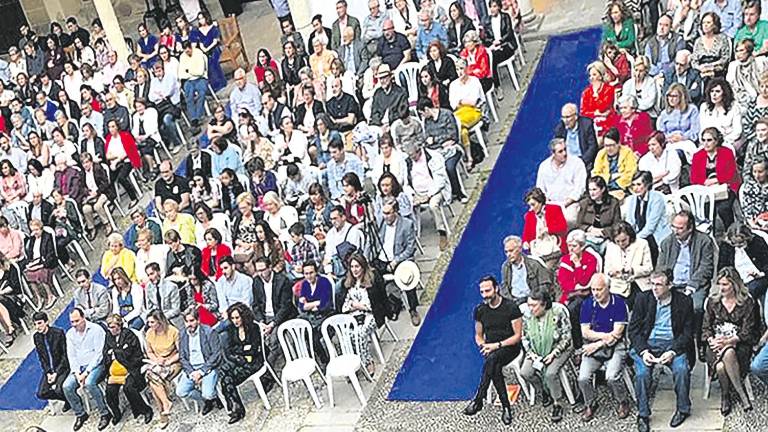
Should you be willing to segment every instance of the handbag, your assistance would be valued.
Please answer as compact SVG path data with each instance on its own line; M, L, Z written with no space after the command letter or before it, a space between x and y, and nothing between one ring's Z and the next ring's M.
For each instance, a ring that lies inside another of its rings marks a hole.
M561 252L560 245L560 239L556 236L546 234L541 238L535 239L530 242L530 247L531 255L539 257L545 257L552 254Z
M605 362L609 360L613 357L616 345L610 346L604 346L599 349L593 353L588 357L591 357L598 361Z

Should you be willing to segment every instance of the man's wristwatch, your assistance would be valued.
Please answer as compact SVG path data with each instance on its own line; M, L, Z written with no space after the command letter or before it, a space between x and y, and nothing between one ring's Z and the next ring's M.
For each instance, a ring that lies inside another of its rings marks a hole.
M503 347L502 342L498 342L498 349L502 348Z

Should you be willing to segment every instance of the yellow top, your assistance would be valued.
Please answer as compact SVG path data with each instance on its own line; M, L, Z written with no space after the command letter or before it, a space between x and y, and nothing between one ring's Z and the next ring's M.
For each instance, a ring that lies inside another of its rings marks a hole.
M196 244L195 221L193 216L185 213L178 213L176 219L173 223L167 218L163 221L162 230L163 234L172 229L179 233L182 243L187 244L194 245Z
M101 263L101 273L105 278L109 279L111 272L114 268L121 267L132 281L138 283L138 281L135 270L135 262L136 258L134 252L126 248L122 248L120 252L116 255L109 249L103 255Z

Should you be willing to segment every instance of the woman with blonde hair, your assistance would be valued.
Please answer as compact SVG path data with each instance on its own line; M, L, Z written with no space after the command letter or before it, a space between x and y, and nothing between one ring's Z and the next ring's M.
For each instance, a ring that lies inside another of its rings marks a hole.
M599 60L588 65L587 70L589 78L589 83L582 93L580 107L580 115L593 119L598 136L602 136L610 127L608 120L609 116L614 113L615 91L614 87L606 82L607 71L605 65Z
M760 338L759 312L755 310L757 303L750 295L737 270L731 266L720 270L717 277L717 289L713 290L706 302L702 328L702 338L706 343L706 358L710 375L718 377L721 388L721 412L725 417L731 410L730 389L735 390L745 411L751 411L752 407L742 381L750 369L750 362L753 348Z
M269 191L263 196L262 205L265 211L264 218L267 222L274 233L276 233L281 241L286 242L290 241L289 229L293 224L299 221L298 213L294 207L285 204L277 193L273 191Z
M111 294L113 314L120 316L127 326L132 329L141 330L144 326L144 322L141 317L144 303L144 291L142 287L136 283L133 283L122 268L118 267L112 270L110 277L112 284Z
M768 117L768 72L764 72L758 77L757 86L757 96L746 102L746 105L741 105L743 109L742 114L742 133L745 143L748 143L755 138L756 132L756 122L760 119Z
M657 88L655 80L648 73L652 64L648 57L643 55L636 58L633 66L632 77L623 84L621 93L623 98L630 96L636 97L638 102L637 107L639 111L646 112L653 117L657 117L657 112L655 107L657 96Z
M170 386L181 371L179 352L179 330L174 327L160 310L152 310L147 317L146 348L146 354L149 361L143 369L151 391L160 408L160 429L167 427L172 406L169 396L173 391Z
M135 271L135 253L131 250L124 247L124 241L122 235L118 233L111 233L107 239L107 244L108 248L104 253L101 262L101 271L102 275L111 275L114 268L121 268L132 282L138 282Z
M252 261L254 251L254 247L258 239L256 231L256 224L258 220L254 212L255 201L252 194L248 192L242 192L236 199L238 213L232 223L232 237L234 246L233 255L236 262L241 263Z
M192 245L196 244L195 221L194 217L190 214L179 212L180 206L174 199L166 199L163 203L163 208L165 216L162 226L162 232L165 233L171 230L177 231L181 237L183 243Z
M679 149L684 151L689 161L697 149L696 143L699 138L700 130L699 109L691 103L688 91L682 83L674 83L667 90L665 96L666 108L661 111L656 121L656 130L664 134L666 144L673 150Z

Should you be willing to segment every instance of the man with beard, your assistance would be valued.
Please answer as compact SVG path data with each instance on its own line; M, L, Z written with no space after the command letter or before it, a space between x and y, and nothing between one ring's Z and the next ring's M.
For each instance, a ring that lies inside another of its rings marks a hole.
M522 333L522 314L516 304L500 295L498 283L493 276L484 276L479 283L479 287L483 302L475 308L474 314L475 326L475 342L484 358L484 362L480 384L473 400L463 411L465 415L474 415L480 411L489 386L492 382L498 393L502 404L502 422L506 425L510 425L512 421L511 407L508 398L504 397L506 393L506 387L501 368L516 358L520 352L520 345Z

